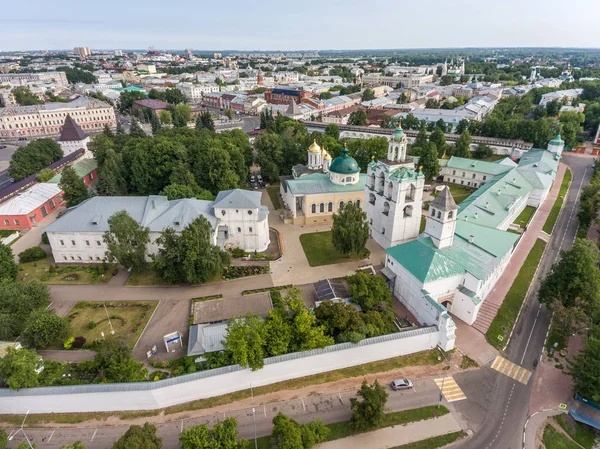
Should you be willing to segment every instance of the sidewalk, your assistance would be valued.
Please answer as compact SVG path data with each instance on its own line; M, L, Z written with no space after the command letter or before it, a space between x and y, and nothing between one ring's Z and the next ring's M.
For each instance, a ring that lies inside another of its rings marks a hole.
M23 234L19 239L14 242L11 246L15 261L18 263L18 254L31 247L38 246L41 242L41 236L43 233L45 228L58 219L58 213L66 211L66 207L62 206L53 211L40 222Z
M533 247L554 204L560 189L566 168L565 163L560 163L555 180L547 197L539 207L527 230L523 235L506 268L500 279L496 283L494 287L483 303L477 319L473 325L473 327L484 334L486 333L491 323L513 283L522 265Z
M315 447L318 449L386 449L403 445L450 433L461 431L462 429L453 415L450 413L441 417L385 428L319 444Z

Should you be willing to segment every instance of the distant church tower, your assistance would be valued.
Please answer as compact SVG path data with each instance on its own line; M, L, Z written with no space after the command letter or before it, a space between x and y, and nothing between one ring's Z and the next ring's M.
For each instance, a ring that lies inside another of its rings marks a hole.
M72 118L70 115L67 115L59 137L58 142L63 152L63 155L66 156L80 149L85 149L84 158L91 158L93 157L92 153L88 150L88 143L90 142L90 138Z
M389 143L388 148L387 160L393 162L402 162L406 160L407 152L407 139L401 127L401 124L399 124L394 133Z
M430 205L426 223L425 233L430 236L436 247L441 249L452 246L456 224L456 217L458 208L452 196L448 187L445 187Z
M261 69L262 68L259 68L257 76L257 85L262 86L264 85L264 75Z
M562 139L560 133L554 138L554 139L549 142L547 149L551 152L556 154L561 155L564 149L565 142Z

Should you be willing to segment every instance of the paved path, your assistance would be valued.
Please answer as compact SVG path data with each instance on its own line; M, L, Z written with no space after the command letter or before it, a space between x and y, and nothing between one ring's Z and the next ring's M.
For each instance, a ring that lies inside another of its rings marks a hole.
M566 168L565 163L560 163L556 178L550 191L545 201L541 204L522 237L504 272L484 301L479 312L478 317L473 326L476 329L485 334L489 327L529 253L533 247L558 195Z
M452 414L448 414L443 416L426 420L381 429L320 444L314 447L317 449L386 449L407 444L450 433L456 432L462 430L460 425Z
M45 228L56 220L60 212L64 212L67 207L61 206L47 216L35 226L24 233L19 239L14 242L11 246L15 260L18 264L18 254L31 247L38 246L41 242L41 236L43 233Z
M549 417L565 413L563 411L556 409L551 410L544 410L536 413L529 418L524 431L523 432L523 447L526 449L539 449L541 441L536 441L537 432L540 427Z

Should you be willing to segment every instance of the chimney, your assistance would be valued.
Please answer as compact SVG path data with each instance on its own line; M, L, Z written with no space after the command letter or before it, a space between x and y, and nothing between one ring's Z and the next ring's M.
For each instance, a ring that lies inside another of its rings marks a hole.
M470 235L468 241L469 243L473 243L474 241L474 236L472 235Z

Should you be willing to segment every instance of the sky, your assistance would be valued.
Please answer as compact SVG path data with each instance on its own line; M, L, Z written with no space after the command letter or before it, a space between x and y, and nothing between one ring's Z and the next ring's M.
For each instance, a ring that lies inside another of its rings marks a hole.
M153 45L156 49L234 50L298 50L487 47L586 47L600 48L600 0L402 0L396 1L366 0L229 0L225 1L205 0L166 2L162 0L104 0L100 2L85 0L23 0L3 2L0 12L0 51L21 50L56 50L84 46L94 49L145 49Z

